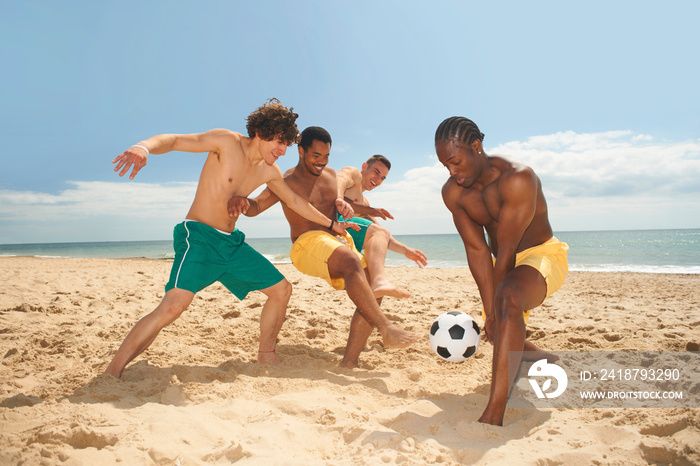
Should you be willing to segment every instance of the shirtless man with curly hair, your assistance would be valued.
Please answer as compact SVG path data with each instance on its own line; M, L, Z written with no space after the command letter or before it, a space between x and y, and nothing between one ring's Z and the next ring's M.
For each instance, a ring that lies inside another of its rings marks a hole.
M251 291L258 290L268 297L260 316L260 338L257 362L263 364L279 364L275 351L276 338L284 320L292 286L271 263L246 243L244 234L236 228L237 217L228 213L227 202L233 196L247 196L263 183L293 210L310 222L331 228L335 233L344 234L349 224L336 221L322 214L288 187L276 162L299 137L296 122L298 115L274 98L247 117L247 136L222 128L196 134L161 134L139 142L112 160L117 164L114 170L122 177L131 169L130 180L146 165L149 154L162 154L173 151L207 153L193 202L183 222L174 227L174 243L175 257L164 297L155 310L138 321L121 345L105 373L119 378L126 365L150 346L162 328L176 320L189 306L197 292L218 281L241 300Z

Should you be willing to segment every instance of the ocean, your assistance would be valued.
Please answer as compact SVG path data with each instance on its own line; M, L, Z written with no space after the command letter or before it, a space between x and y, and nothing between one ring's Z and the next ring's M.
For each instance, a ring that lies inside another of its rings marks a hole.
M665 273L700 274L700 228L671 230L590 231L568 232L557 232L556 236L570 245L569 266L572 271ZM77 257L125 258L137 257L170 260L174 256L171 240L158 241L97 242L0 245L0 256ZM428 256L429 267L446 268L467 267L466 256L460 237L456 234L441 234L437 235L395 235L396 239L407 245L421 250ZM248 238L247 242L274 263L289 263L289 249L292 243L288 237L280 238ZM389 251L386 262L387 266L415 266L415 263L398 254Z

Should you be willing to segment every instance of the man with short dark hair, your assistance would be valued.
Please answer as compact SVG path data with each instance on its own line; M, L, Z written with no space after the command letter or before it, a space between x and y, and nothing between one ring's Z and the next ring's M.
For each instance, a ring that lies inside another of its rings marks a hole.
M420 338L419 334L402 329L393 324L382 312L367 279L364 258L354 246L352 237L346 234L334 234L327 226L312 222L298 215L270 189L265 189L259 196L252 200L235 197L229 203L229 209L235 214L243 213L248 216L256 216L281 200L284 213L289 223L292 242L290 257L295 267L303 273L325 279L335 289L345 289L349 297L357 307L352 319L346 350L341 365L345 367L357 367L360 354L374 328L378 328L386 348L400 348L408 346ZM321 127L309 127L303 131L299 145L299 161L297 166L287 171L284 176L285 183L298 195L312 204L323 214L335 218L337 212L349 219L354 215L351 207L343 200L337 198L336 172L328 166L331 144L330 134Z

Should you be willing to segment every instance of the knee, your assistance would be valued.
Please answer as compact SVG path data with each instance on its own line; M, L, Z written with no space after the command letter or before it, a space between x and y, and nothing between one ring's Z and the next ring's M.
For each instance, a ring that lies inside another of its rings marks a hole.
M358 257L347 248L342 248L348 251L342 251L333 263L333 270L328 269L331 273L331 276L339 276L347 279L349 277L356 274L364 274L362 263Z
M283 279L271 288L267 294L269 298L278 301L286 303L290 300L292 293L293 288L291 284L287 279Z
M521 300L521 290L516 287L503 282L501 282L496 290L494 301L494 309L496 320L506 320L518 317L522 320L522 313L524 309L522 309L520 304Z
M367 231L366 238L367 239L374 237L381 237L387 240L391 237L389 230L375 223L374 223L369 226Z
M175 321L188 307L194 297L194 293L189 292L177 289L173 289L167 292L163 300L154 312L160 322L161 328Z
M184 303L180 301L171 301L169 302L163 304L165 304L160 315L161 326L163 327L170 324L180 317L187 308L189 303Z
M285 279L281 281L282 285L282 288L281 293L283 298L287 303L291 297L293 289L293 288L290 282Z

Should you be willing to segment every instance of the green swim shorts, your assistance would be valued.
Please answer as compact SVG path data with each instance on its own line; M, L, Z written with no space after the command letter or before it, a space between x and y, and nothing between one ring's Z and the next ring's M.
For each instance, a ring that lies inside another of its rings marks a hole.
M346 221L355 223L360 226L360 230L348 229L346 231L353 239L355 246L358 251L362 251L364 247L364 243L367 231L371 224L375 223L368 219L360 217L354 217L350 220L346 220L338 213L337 218L338 221Z
M242 301L250 291L268 288L280 282L284 277L267 259L245 242L245 234L236 229L230 234L196 221L187 220L175 226L173 234L173 246L176 253L169 280L165 288L166 292L173 288L184 289L195 293L218 281Z

